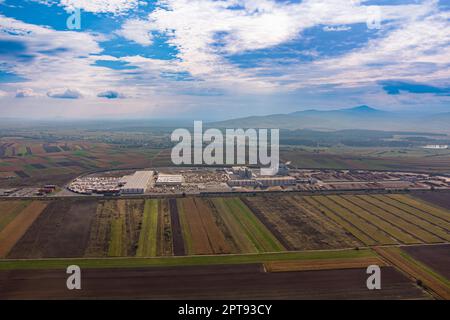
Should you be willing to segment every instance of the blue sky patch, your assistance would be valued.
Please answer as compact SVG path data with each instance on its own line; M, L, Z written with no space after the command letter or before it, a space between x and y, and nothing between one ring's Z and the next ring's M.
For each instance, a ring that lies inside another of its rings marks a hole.
M398 81L382 81L380 83L387 94L392 95L397 95L402 93L400 92L407 92L417 94L432 94L450 96L450 87L440 87L429 85L417 83Z
M94 65L97 66L109 68L115 70L122 70L135 69L139 69L135 66L129 65L129 63L121 61L103 60L97 60Z

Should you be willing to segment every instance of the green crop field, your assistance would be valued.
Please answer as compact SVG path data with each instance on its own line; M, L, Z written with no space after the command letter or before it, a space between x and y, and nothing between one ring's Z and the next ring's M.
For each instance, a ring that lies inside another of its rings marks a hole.
M158 210L159 200L146 200L145 204L143 216L142 226L139 239L137 253L136 255L139 257L153 257L157 255L157 237L158 215Z
M111 236L109 248L108 255L109 256L113 257L124 256L123 250L123 246L122 242L124 237L123 231L124 227L124 217L120 217L115 219L111 222Z
M281 244L261 222L257 218L245 204L238 198L225 198L225 204L229 210L233 213L234 217L239 221L243 229L247 235L259 252L270 252L281 251L286 250Z

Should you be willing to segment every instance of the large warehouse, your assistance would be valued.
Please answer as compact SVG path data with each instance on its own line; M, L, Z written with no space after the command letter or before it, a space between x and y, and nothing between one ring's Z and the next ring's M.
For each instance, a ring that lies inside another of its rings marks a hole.
M132 175L124 176L122 180L123 186L121 189L121 193L126 194L143 194L153 185L154 181L154 171L137 171Z

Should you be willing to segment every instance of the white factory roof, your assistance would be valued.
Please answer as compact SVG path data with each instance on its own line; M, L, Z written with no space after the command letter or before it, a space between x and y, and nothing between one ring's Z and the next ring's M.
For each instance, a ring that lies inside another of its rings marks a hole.
M133 175L125 176L123 177L122 182L125 183L125 184L122 189L147 189L153 177L154 173L153 171L136 171Z
M183 176L181 175L175 175L163 174L159 174L158 176L157 183L182 183L183 181Z
M447 145L427 145L422 148L429 149L447 149L450 147Z

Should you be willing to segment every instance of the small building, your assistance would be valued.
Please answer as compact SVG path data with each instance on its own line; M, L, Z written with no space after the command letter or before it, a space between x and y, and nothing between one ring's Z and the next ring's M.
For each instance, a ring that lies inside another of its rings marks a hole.
M159 173L156 183L157 186L176 186L181 185L184 181L184 179L182 175L181 175L160 174Z
M142 194L146 192L153 184L154 171L136 171L133 175L125 176L122 179L121 184L123 184L121 191L122 194Z

